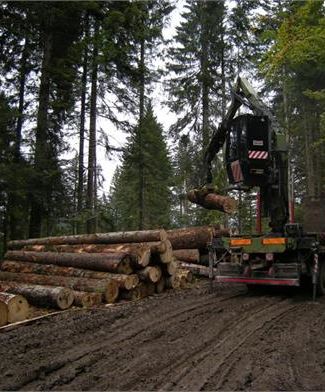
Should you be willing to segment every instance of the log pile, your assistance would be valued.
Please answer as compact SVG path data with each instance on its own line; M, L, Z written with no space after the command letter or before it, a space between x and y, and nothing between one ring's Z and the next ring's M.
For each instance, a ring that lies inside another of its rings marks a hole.
M104 303L113 303L119 299L135 300L157 293L161 293L168 288L184 288L192 279L192 273L181 265L180 261L192 261L200 255L198 249L205 249L214 236L228 234L217 227L204 226L171 230L152 230L128 232L100 233L96 234L52 237L10 241L8 245L8 250L1 264L0 277L0 325L20 315L11 316L8 304L1 297L12 296L11 301L19 303L22 308L28 309L27 300L33 306L66 309L73 305L77 306L88 307ZM25 305L22 304L22 297Z

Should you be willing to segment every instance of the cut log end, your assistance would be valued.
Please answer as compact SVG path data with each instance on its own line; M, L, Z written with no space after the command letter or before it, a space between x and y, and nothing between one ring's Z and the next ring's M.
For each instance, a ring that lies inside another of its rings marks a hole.
M139 278L143 281L145 281L155 283L159 281L162 275L162 273L161 269L157 266L149 266L138 272Z
M6 325L8 322L8 309L6 304L2 302L0 302L0 327Z
M167 271L169 275L175 275L176 272L178 267L178 262L174 260L168 264L167 265Z
M62 310L67 309L72 306L72 305L74 301L74 295L72 291L70 289L62 288L58 294L57 296L56 303L58 308Z
M124 286L123 288L127 290L130 290L134 288L138 285L139 281L139 279L137 275L135 274L131 274L133 275L127 275L124 281Z
M8 322L11 323L20 321L24 320L28 318L29 312L29 305L27 301L22 295L18 295L6 293L0 293L0 302L4 303L7 307L8 315Z
M98 293L93 293L77 291L73 291L74 297L74 305L87 308L92 307L98 305L103 302L102 301L102 295Z
M139 266L144 267L148 266L148 265L150 261L151 253L150 249L145 249L140 252L142 253L138 255L138 257L137 262Z
M216 210L230 214L234 213L237 209L239 203L234 199L230 197L221 195L211 192L205 188L200 189L195 189L188 192L187 195L188 200L206 209Z
M159 254L160 260L162 263L170 263L173 259L173 251L171 243L169 240L166 240L162 242L164 245L164 252L162 252Z
M130 257L127 256L120 262L116 272L120 274L131 274L133 271L131 265L131 261Z
M110 303L114 303L117 299L119 294L119 290L118 283L113 280L111 280L107 282L107 288L104 294L104 296L105 302Z

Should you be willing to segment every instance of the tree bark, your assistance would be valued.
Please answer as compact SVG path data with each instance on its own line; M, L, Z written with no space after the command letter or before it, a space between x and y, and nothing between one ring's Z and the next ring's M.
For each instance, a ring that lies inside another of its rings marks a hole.
M25 40L24 47L21 58L20 62L19 79L19 94L18 113L18 117L16 126L15 155L15 162L19 162L21 158L21 147L22 131L24 111L25 95L25 89L27 72L27 62L29 47L29 41L27 37Z
M24 320L28 317L29 313L29 306L27 300L21 295L17 295L5 292L0 292L0 302L4 303L7 307L8 315L8 322L11 323L20 321Z
M53 275L71 277L78 277L94 279L98 279L105 280L103 279L114 280L118 284L119 288L129 290L135 287L139 282L138 276L136 274L130 275L116 274L105 272L88 270L70 267L65 267L48 264L40 264L29 262L23 261L14 261L4 260L1 265L1 271L14 272L32 273L51 276Z
M197 249L179 249L173 251L173 256L178 260L190 263L198 263L200 258L199 250Z
M88 70L88 47L86 46L84 50L83 59L83 69L81 81L81 105L80 118L79 141L78 173L77 201L77 211L79 215L83 209L84 180L84 143L85 129L86 107L87 78ZM85 17L85 41L87 41L89 34L89 28L88 13ZM80 216L78 218L77 230L78 234L83 232L83 225L79 222Z
M229 236L229 230L221 229L216 226L197 226L195 227L191 227L171 230L167 231L168 238L171 243L173 250L184 249L195 249L206 248L207 244L211 243L213 237L224 236Z
M88 308L91 307L98 305L102 303L102 295L98 293L94 293L78 291L73 291L74 298L74 302L73 302L75 306L84 307Z
M169 263L172 259L172 248L169 240L164 241L120 244L91 244L69 245L26 245L21 249L25 251L46 252L82 253L110 253L118 251L124 252L135 256L136 262L137 265L143 268L149 264L151 254L157 255L160 261L164 263Z
M132 270L130 262L130 258L127 254L119 252L118 253L96 254L89 254L85 253L81 254L71 253L37 252L8 251L5 256L6 260L32 262L40 264L52 264L64 267L74 267L95 270L95 271L112 272L130 274Z
M37 118L36 133L35 150L34 165L37 175L42 176L45 169L46 171L48 156L47 149L48 123L48 116L50 93L50 68L52 55L53 37L51 30L52 25L51 16L48 22L48 30L45 39L43 53L43 57L41 69L41 75L39 91L39 104ZM31 193L31 207L29 229L29 237L40 237L42 220L44 209L45 190L43 184L38 191L38 195Z
M181 267L192 272L193 274L202 276L209 277L209 267L205 266L187 263L182 262L180 265L181 265ZM218 273L217 272L217 270L218 269L214 268L214 274Z
M8 310L6 304L0 301L0 328L8 323Z
M72 304L74 300L74 292L68 288L60 287L46 286L25 284L14 282L0 282L0 291L8 292L15 294L19 294L23 296L27 299L29 303L36 306L45 307L56 308L62 310L69 308Z
M201 192L201 190L195 189L188 192L187 195L188 199L193 203L197 204L206 209L212 210L216 210L230 214L234 213L237 209L238 205L238 201L228 196L218 195L214 193L209 193Z
M139 209L139 231L144 229L145 204L144 191L144 178L143 155L143 134L142 136L143 129L144 109L145 87L145 41L142 37L140 45L140 51L139 72L140 76L139 87L139 123L138 132L139 164Z
M102 233L91 234L70 236L45 237L41 238L35 238L31 239L10 241L8 244L8 249L17 249L31 245L52 245L75 244L112 244L129 243L152 242L163 241L167 239L167 233L163 230L147 230L145 231L138 231Z
M51 276L26 273L16 273L0 271L0 281L12 281L40 285L47 285L61 287L67 287L79 291L94 292L101 293L105 301L109 303L115 302L118 296L119 291L118 286L113 280L104 280L84 278L80 278L56 276Z
M186 285L186 281L185 277L181 276L174 275L167 278L166 279L166 287L172 289L177 289L184 288Z
M187 270L188 269L179 268L176 273L176 276L180 277L184 277L186 281L187 282L191 283L193 279L193 275L191 271Z
M176 271L177 271L178 265L177 261L173 260L171 263L167 264L167 273L170 275L175 275Z
M206 14L206 6L205 2L201 2L201 34L200 41L201 47L200 62L201 80L202 98L201 102L202 108L202 147L204 152L208 145L210 137L209 132L209 102L210 104L209 95L209 82L210 76L208 68L209 56L209 43L207 27Z
M149 266L137 272L137 273L141 281L146 281L155 283L159 281L162 275L162 273L161 269L157 266Z
M87 220L87 233L94 233L96 230L96 223L97 221L95 208L96 192L96 172L97 168L96 161L96 128L97 106L97 90L98 68L98 45L97 41L98 37L99 25L97 19L95 19L93 43L92 64L91 89L90 104L90 114L89 137L88 171L87 192L86 207L90 216Z

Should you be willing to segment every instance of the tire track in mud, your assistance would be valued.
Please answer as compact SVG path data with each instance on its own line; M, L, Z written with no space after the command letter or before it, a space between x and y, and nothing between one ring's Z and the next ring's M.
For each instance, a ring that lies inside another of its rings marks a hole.
M20 373L5 382L0 382L0 389L49 390L168 390L172 389L181 390L216 389L216 384L222 388L227 385L227 374L231 373L245 355L243 349L256 336L266 333L290 314L294 323L293 313L302 303L295 304L286 297L255 295L235 288L229 291L207 294L195 289L191 292L151 298L134 304L128 304L124 307L96 310L75 318L77 323L84 323L83 328L77 328L77 336L63 333L63 341L55 346L51 338L49 347L45 339L43 345L30 353L26 350L17 365L13 358L10 365ZM73 325L71 318L58 320L58 328L64 329ZM40 323L42 337L47 328L50 332L50 324ZM296 369L293 364L293 375L290 379L290 384L295 385ZM29 344L34 345L39 334L35 332L35 339ZM73 344L67 341L66 336L72 336ZM25 372L19 368L21 363L25 363ZM96 332L96 316L99 320L99 327ZM39 353L41 361L34 360ZM29 336L33 335L33 330L28 331ZM25 335L22 329L22 342Z
M213 297L207 301L206 297L199 297L197 301L193 302L184 308L179 307L179 309L164 313L164 316L152 321L152 315L148 314L145 318L142 317L140 330L132 326L137 324L138 320L141 316L134 320L124 322L118 329L118 338L107 339L109 335L116 335L115 330L107 334L106 342L101 339L98 342L80 346L80 350L73 348L61 355L56 359L55 364L50 366L42 365L37 369L29 373L27 378L14 387L16 388L23 389L33 389L34 385L34 381L37 381L45 373L47 377L57 374L54 381L46 385L46 389L51 389L64 381L64 385L66 385L64 374L69 372L69 368L73 370L83 365L84 362L88 362L87 358L95 355L99 352L99 360L105 358L105 351L113 348L122 343L132 344L132 339L140 337L143 332L148 333L155 327L163 324L167 327L171 324L176 323L179 318L191 318L196 317L196 311L199 310L197 317L206 312L205 308L240 297L247 293L243 292L218 298ZM91 361L86 367L92 367L90 366L97 361ZM144 342L149 343L150 339L145 339ZM75 377L72 377L67 383L71 382ZM153 336L152 341L157 337ZM61 381L56 380L61 377Z
M253 314L241 318L237 323L234 329L223 337L219 342L206 350L200 351L191 356L192 366L183 368L184 362L178 366L180 371L173 377L171 381L161 387L160 390L202 390L207 383L209 378L217 373L220 368L231 356L237 350L251 337L264 327L268 323L273 322L284 314L295 310L299 305L286 304L282 307L280 302L263 307Z
M236 365L241 361L243 357L243 353L237 353L236 350L231 354L235 354L234 358L229 357L227 361L217 369L217 372L210 376L207 381L200 390L224 390L224 387L228 380L228 377L232 379L232 382L234 382L234 374L236 374ZM286 319L292 315L293 311L297 309L298 305L288 312L286 312L278 316L273 320L268 322L270 326L266 326L263 329L263 336L273 336L272 331L276 325L277 327ZM289 371L292 380L297 381L296 373L297 375L297 370L292 362L288 363ZM252 340L252 336L248 337L245 343L248 344L250 349L252 343L261 342L260 337L254 333L254 337ZM243 385L238 389L247 389L247 384L252 382L252 380L246 380L241 380ZM294 389L299 390L303 390L302 386L296 383ZM297 312L301 313L303 312L300 307ZM295 317L299 315L295 311ZM217 382L212 381L217 379ZM233 390L233 387L229 388Z
M206 316L204 320L208 327L208 329L204 329L201 324L205 336L198 340L196 335L187 337L189 341L196 341L196 345L193 349L186 346L187 342L186 337L183 346L174 349L177 350L177 354L168 359L167 363L162 362L152 369L150 375L150 369L142 369L139 376L130 377L133 368L139 368L136 361L132 362L124 371L119 373L120 379L129 374L129 382L119 384L118 388L125 390L132 389L137 385L136 389L155 389L160 387L163 380L168 379L177 366L181 368L188 362L191 362L193 357L207 348L216 340L216 336L231 328L234 322L233 316L227 317L230 314L226 312L225 313L214 312L207 318L206 312L201 314ZM234 310L238 307L248 310L247 305L250 311L254 310L256 312L258 306L262 306L261 310L265 308L265 298L257 297L252 297L250 303L245 303L244 308L242 303L236 301L233 305ZM180 331L176 329L177 340L180 340ZM218 333L217 324L223 323L221 329ZM220 319L223 314L226 319L224 324ZM147 380L146 383L141 382L143 379ZM177 327L177 324L173 324L174 328ZM248 301L246 297L244 301ZM137 361L141 363L141 359ZM153 377L153 381L149 379ZM153 355L155 358L157 355Z

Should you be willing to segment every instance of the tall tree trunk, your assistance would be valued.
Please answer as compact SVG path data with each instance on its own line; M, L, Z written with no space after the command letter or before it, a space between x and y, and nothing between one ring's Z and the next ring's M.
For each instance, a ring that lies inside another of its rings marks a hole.
M312 144L310 128L310 113L308 109L308 104L307 99L304 99L303 106L303 116L305 132L304 131L305 143L305 152L306 162L307 184L307 197L315 197L315 189L314 178L315 180L314 171L314 165L311 146Z
M87 197L86 204L87 209L91 216L87 219L87 233L94 233L96 229L96 218L95 203L96 191L95 193L96 186L95 182L96 176L96 128L97 106L97 90L98 68L98 45L97 41L99 28L97 19L95 20L94 33L94 38L92 58L92 68L91 85L90 108L89 142L88 165Z
M87 81L88 67L88 47L86 46L84 50L83 61L83 71L81 81L81 103L80 122L79 139L78 176L77 199L77 213L80 214L83 208L84 178L84 142L85 126L86 104ZM88 42L89 30L89 25L88 14L85 17L85 41ZM84 228L82 223L78 221L77 228L77 233L82 233Z
M29 44L28 37L25 40L24 48L22 53L20 65L19 84L19 94L18 113L18 117L16 126L15 157L16 162L20 161L21 155L21 144L22 132L23 120L24 108L25 94L25 90L27 71L27 60Z
M29 47L28 39L26 38L20 62L19 79L19 91L18 114L17 122L15 132L16 136L15 139L15 143L14 162L18 164L21 160L21 146L22 130L24 109L25 93L25 88L27 72L27 65L28 45ZM8 221L9 235L10 239L15 239L19 238L23 235L21 226L21 222L19 216L23 208L24 201L22 196L14 189L13 192L8 192L8 202L7 206L8 210Z
M43 176L46 169L46 163L48 159L47 149L48 123L48 115L50 92L50 72L49 70L51 62L53 40L53 36L50 28L49 28L45 37L44 43L43 56L41 71L41 77L39 91L39 104L37 118L34 165L37 176ZM41 184L38 195L31 193L31 210L30 215L29 238L39 237L41 233L42 218L44 213L44 198L46 185ZM40 183L45 180L40 178ZM51 25L51 21L49 21L49 26Z
M204 0L201 6L202 7L201 24L202 28L201 39L201 57L200 62L201 70L202 102L202 140L203 152L207 148L209 141L209 76L208 63L209 47L207 26L206 15L206 5Z
M139 69L140 73L139 98L139 126L138 130L139 152L139 225L138 229L140 230L144 229L145 204L144 201L144 178L143 155L143 139L142 135L143 129L144 108L145 94L145 42L142 38L140 46L140 58Z

